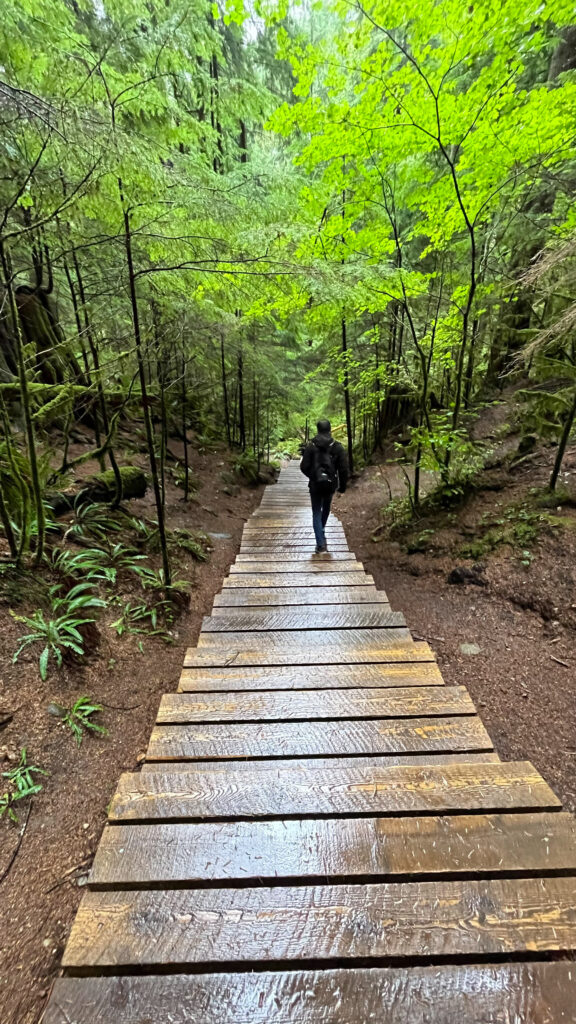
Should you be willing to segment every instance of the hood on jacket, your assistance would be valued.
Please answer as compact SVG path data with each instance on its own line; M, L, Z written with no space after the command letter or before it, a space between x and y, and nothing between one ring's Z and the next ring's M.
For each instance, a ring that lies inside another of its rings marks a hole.
M317 434L312 440L312 444L321 449L328 448L332 444L334 440L331 434Z

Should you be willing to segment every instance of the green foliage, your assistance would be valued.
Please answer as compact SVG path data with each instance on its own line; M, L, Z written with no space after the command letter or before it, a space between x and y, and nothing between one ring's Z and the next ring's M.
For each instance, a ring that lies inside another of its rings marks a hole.
M39 775L47 776L47 772L37 766L28 764L26 748L22 748L19 764L14 768L2 774L2 778L8 780L8 788L5 792L0 794L0 820L6 813L11 822L18 823L18 818L13 805L21 800L39 793L42 789L42 785L33 778Z
M107 735L109 730L91 720L93 715L103 710L103 705L94 702L89 696L82 696L69 708L61 707L63 724L70 728L78 747L80 747L85 732L101 735Z
M558 527L561 521L533 505L530 501L510 504L497 514L491 512L484 515L479 530L480 536L462 547L460 552L461 556L479 560L502 545L506 545L521 553L521 563L527 567L530 565L533 557L529 549L537 540L542 531Z
M57 667L61 667L64 655L69 652L84 656L84 638L80 629L87 624L94 622L94 618L86 617L83 613L89 609L106 607L106 602L95 596L90 583L79 583L63 594L61 584L53 585L49 591L49 609L45 612L39 609L30 617L13 614L14 619L28 627L30 631L20 638L20 645L13 657L14 664L24 649L30 646L44 645L39 657L39 670L42 680L46 680L50 659L56 662Z
M123 529L124 523L119 513L111 511L108 505L98 503L84 503L77 506L74 510L74 520L63 535L65 541L69 538L79 538L93 540L105 543L111 533L118 533Z
M73 552L65 548L53 550L50 562L51 568L59 574L76 579L80 578L85 582L96 585L101 582L115 585L119 570L128 570L136 572L140 569L140 562L145 560L146 556L137 554L134 550L121 544L116 544L105 550L98 548L85 549L78 552Z
M150 637L154 636L159 637L168 643L172 642L172 638L167 629L159 626L160 621L166 622L166 627L171 626L173 619L173 608L171 600L164 600L150 606L143 602L135 604L129 601L122 604L120 616L111 624L111 628L115 629L118 636L131 635L144 635Z
M254 486L258 483L259 469L258 461L252 456L246 453L242 453L235 458L232 464L232 470L234 474L241 482L250 486Z

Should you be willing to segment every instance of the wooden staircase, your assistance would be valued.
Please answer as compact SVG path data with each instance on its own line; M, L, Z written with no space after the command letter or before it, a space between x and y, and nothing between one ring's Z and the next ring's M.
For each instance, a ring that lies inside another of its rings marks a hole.
M530 763L501 762L464 686L445 686L429 645L413 641L405 623L348 548L342 526L332 517L327 528L329 555L315 556L308 493L297 464L290 464L245 527L241 550L194 648L188 651L178 693L164 695L141 773L121 776L92 870L88 892L79 909L44 1020L45 1024L498 1024L575 1024L576 1012L576 822Z

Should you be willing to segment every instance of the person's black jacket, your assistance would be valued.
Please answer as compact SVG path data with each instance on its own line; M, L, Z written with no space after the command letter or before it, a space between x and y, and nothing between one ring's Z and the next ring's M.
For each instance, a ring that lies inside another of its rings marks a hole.
M339 489L340 493L345 492L349 475L348 464L346 453L342 445L333 439L331 434L318 434L307 446L304 451L300 467L303 474L309 478L314 468L314 448L327 448L331 446L330 453L339 478L333 490ZM311 482L308 487L314 487Z

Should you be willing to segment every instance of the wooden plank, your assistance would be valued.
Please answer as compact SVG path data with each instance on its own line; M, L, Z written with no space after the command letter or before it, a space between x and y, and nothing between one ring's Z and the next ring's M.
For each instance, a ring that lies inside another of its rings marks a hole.
M158 724L217 722L308 720L331 719L343 719L421 717L475 714L474 704L464 686L449 687L371 688L321 691L301 690L247 693L224 692L213 694L170 693L163 695L157 719Z
M250 521L246 523L243 532L243 538L247 540L251 539L258 540L262 539L271 540L289 541L308 540L312 531L312 520L311 515L304 525L296 525L286 520L284 524L278 525L273 521L272 523L266 520ZM333 524L329 521L325 528L325 535L334 539L339 538L345 541L346 537L344 529L338 524Z
M286 519L279 526L275 520L253 519L246 522L243 532L245 538L251 536L259 537L265 535L273 536L283 539L293 539L308 538L312 527L312 517L310 513L306 520L300 523ZM341 524L330 519L324 528L327 535L345 537L345 531Z
M302 549L278 552L278 556L271 571L278 571L283 568L284 564L289 564L291 569L295 565L303 564L308 567L316 564L326 571L327 566L335 566L332 571L343 571L341 565L356 567L355 557L347 550L337 550L322 554L315 554L315 544L311 543L306 550ZM265 556L260 556L257 551L245 554L237 554L235 565L243 564L258 565ZM266 556L266 565L272 564L272 559ZM256 568L252 568L247 571L265 571ZM291 571L299 571L295 569Z
M224 647L234 648L240 651L253 650L265 650L276 647L280 650L299 651L304 648L331 647L335 655L341 651L348 655L353 654L356 649L372 649L376 650L399 643L408 644L412 641L409 632L404 626L392 626L385 628L353 628L341 633L338 629L327 630L322 628L307 630L305 639L300 630L272 630L261 633L254 632L230 631L225 636L209 633L201 633L198 640L198 649L218 650ZM336 655L333 660L338 662Z
M466 753L403 755L374 755L339 758L278 759L255 761L234 761L232 766L235 772L243 769L252 770L255 766L275 772L288 768L292 771L308 772L312 768L317 771L321 769L372 767L380 768L396 766L467 763L482 764L499 762L501 758L493 751L477 753ZM176 762L144 761L141 768L141 772L204 772L209 771L228 775L231 766L229 761L180 761Z
M386 594L372 586L341 587L261 587L238 589L225 589L214 597L213 614L217 614L221 609L235 607L267 607L335 605L361 604L376 603L389 607Z
M105 829L91 870L90 885L95 888L144 887L184 883L192 887L200 883L275 884L297 879L307 883L324 879L346 881L436 876L524 874L548 874L554 872L576 872L576 819L570 814L534 813L435 817L339 819L110 826Z
M306 772L283 767L274 772L255 763L252 772L229 764L227 773L165 771L156 773L122 775L110 806L109 816L112 821L141 821L264 818L409 815L537 810L556 810L561 803L532 765L524 762L500 762L483 764L463 763L434 765L362 766L355 768L311 769Z
M363 566L361 562L350 560L350 555L347 560L331 559L331 556L317 556L302 560L283 559L250 561L238 556L240 560L230 566L230 574L282 574L317 573L324 576L330 573L339 573L363 572Z
M388 606L370 605L331 606L302 609L294 608L273 609L237 608L219 609L216 614L203 618L201 628L203 633L242 631L311 630L344 630L364 628L387 629L406 625L403 613L393 612ZM307 632L301 642L306 643Z
M265 542L261 544L241 543L237 560L244 561L252 559L281 559L285 557L291 560L301 560L316 555L316 544L313 539L307 542L286 544L279 542ZM340 542L327 541L329 557L354 559L355 555L350 549L345 541Z
M191 692L285 690L303 689L324 690L366 686L375 687L444 686L443 678L429 648L422 650L418 647L414 652L414 661L404 663L315 666L313 670L308 667L279 666L275 667L257 666L246 668L231 665L227 667L184 668L180 680L178 690Z
M319 720L312 722L253 722L210 724L156 725L152 732L147 752L147 760L176 760L335 756L380 753L405 753L491 750L494 746L480 719L475 716L446 716L397 719Z
M88 892L82 901L62 960L66 968L179 967L256 962L281 964L336 963L370 957L373 961L410 960L420 957L500 956L573 951L576 947L576 878L545 878L477 880L277 887L271 888Z
M212 974L119 977L57 978L43 1024L168 1024L324 1024L498 1024L573 1024L576 1001L576 971L572 962L533 962L495 965L455 965L403 968L366 968L313 971L216 973Z
M393 646L383 644L377 647L354 645L337 647L326 643L322 645L316 642L308 649L290 644L283 648L277 644L267 650L264 646L255 646L251 649L244 649L234 640L234 646L219 646L188 649L185 658L185 667L227 667L233 665L237 667L272 666L301 666L376 663L387 664L395 662L410 662L417 661L420 653L422 661L431 660L429 652L406 639L396 643L394 633L399 631L388 630ZM237 638L239 634L226 634ZM204 634L208 639L211 634ZM275 634L261 634L266 636ZM254 637L258 634L249 634Z
M291 586L298 587L325 587L329 586L348 587L363 587L374 583L373 577L361 570L340 572L322 573L314 570L310 572L282 572L258 574L251 573L241 574L234 574L223 581L223 589L237 589L276 586L281 587Z

